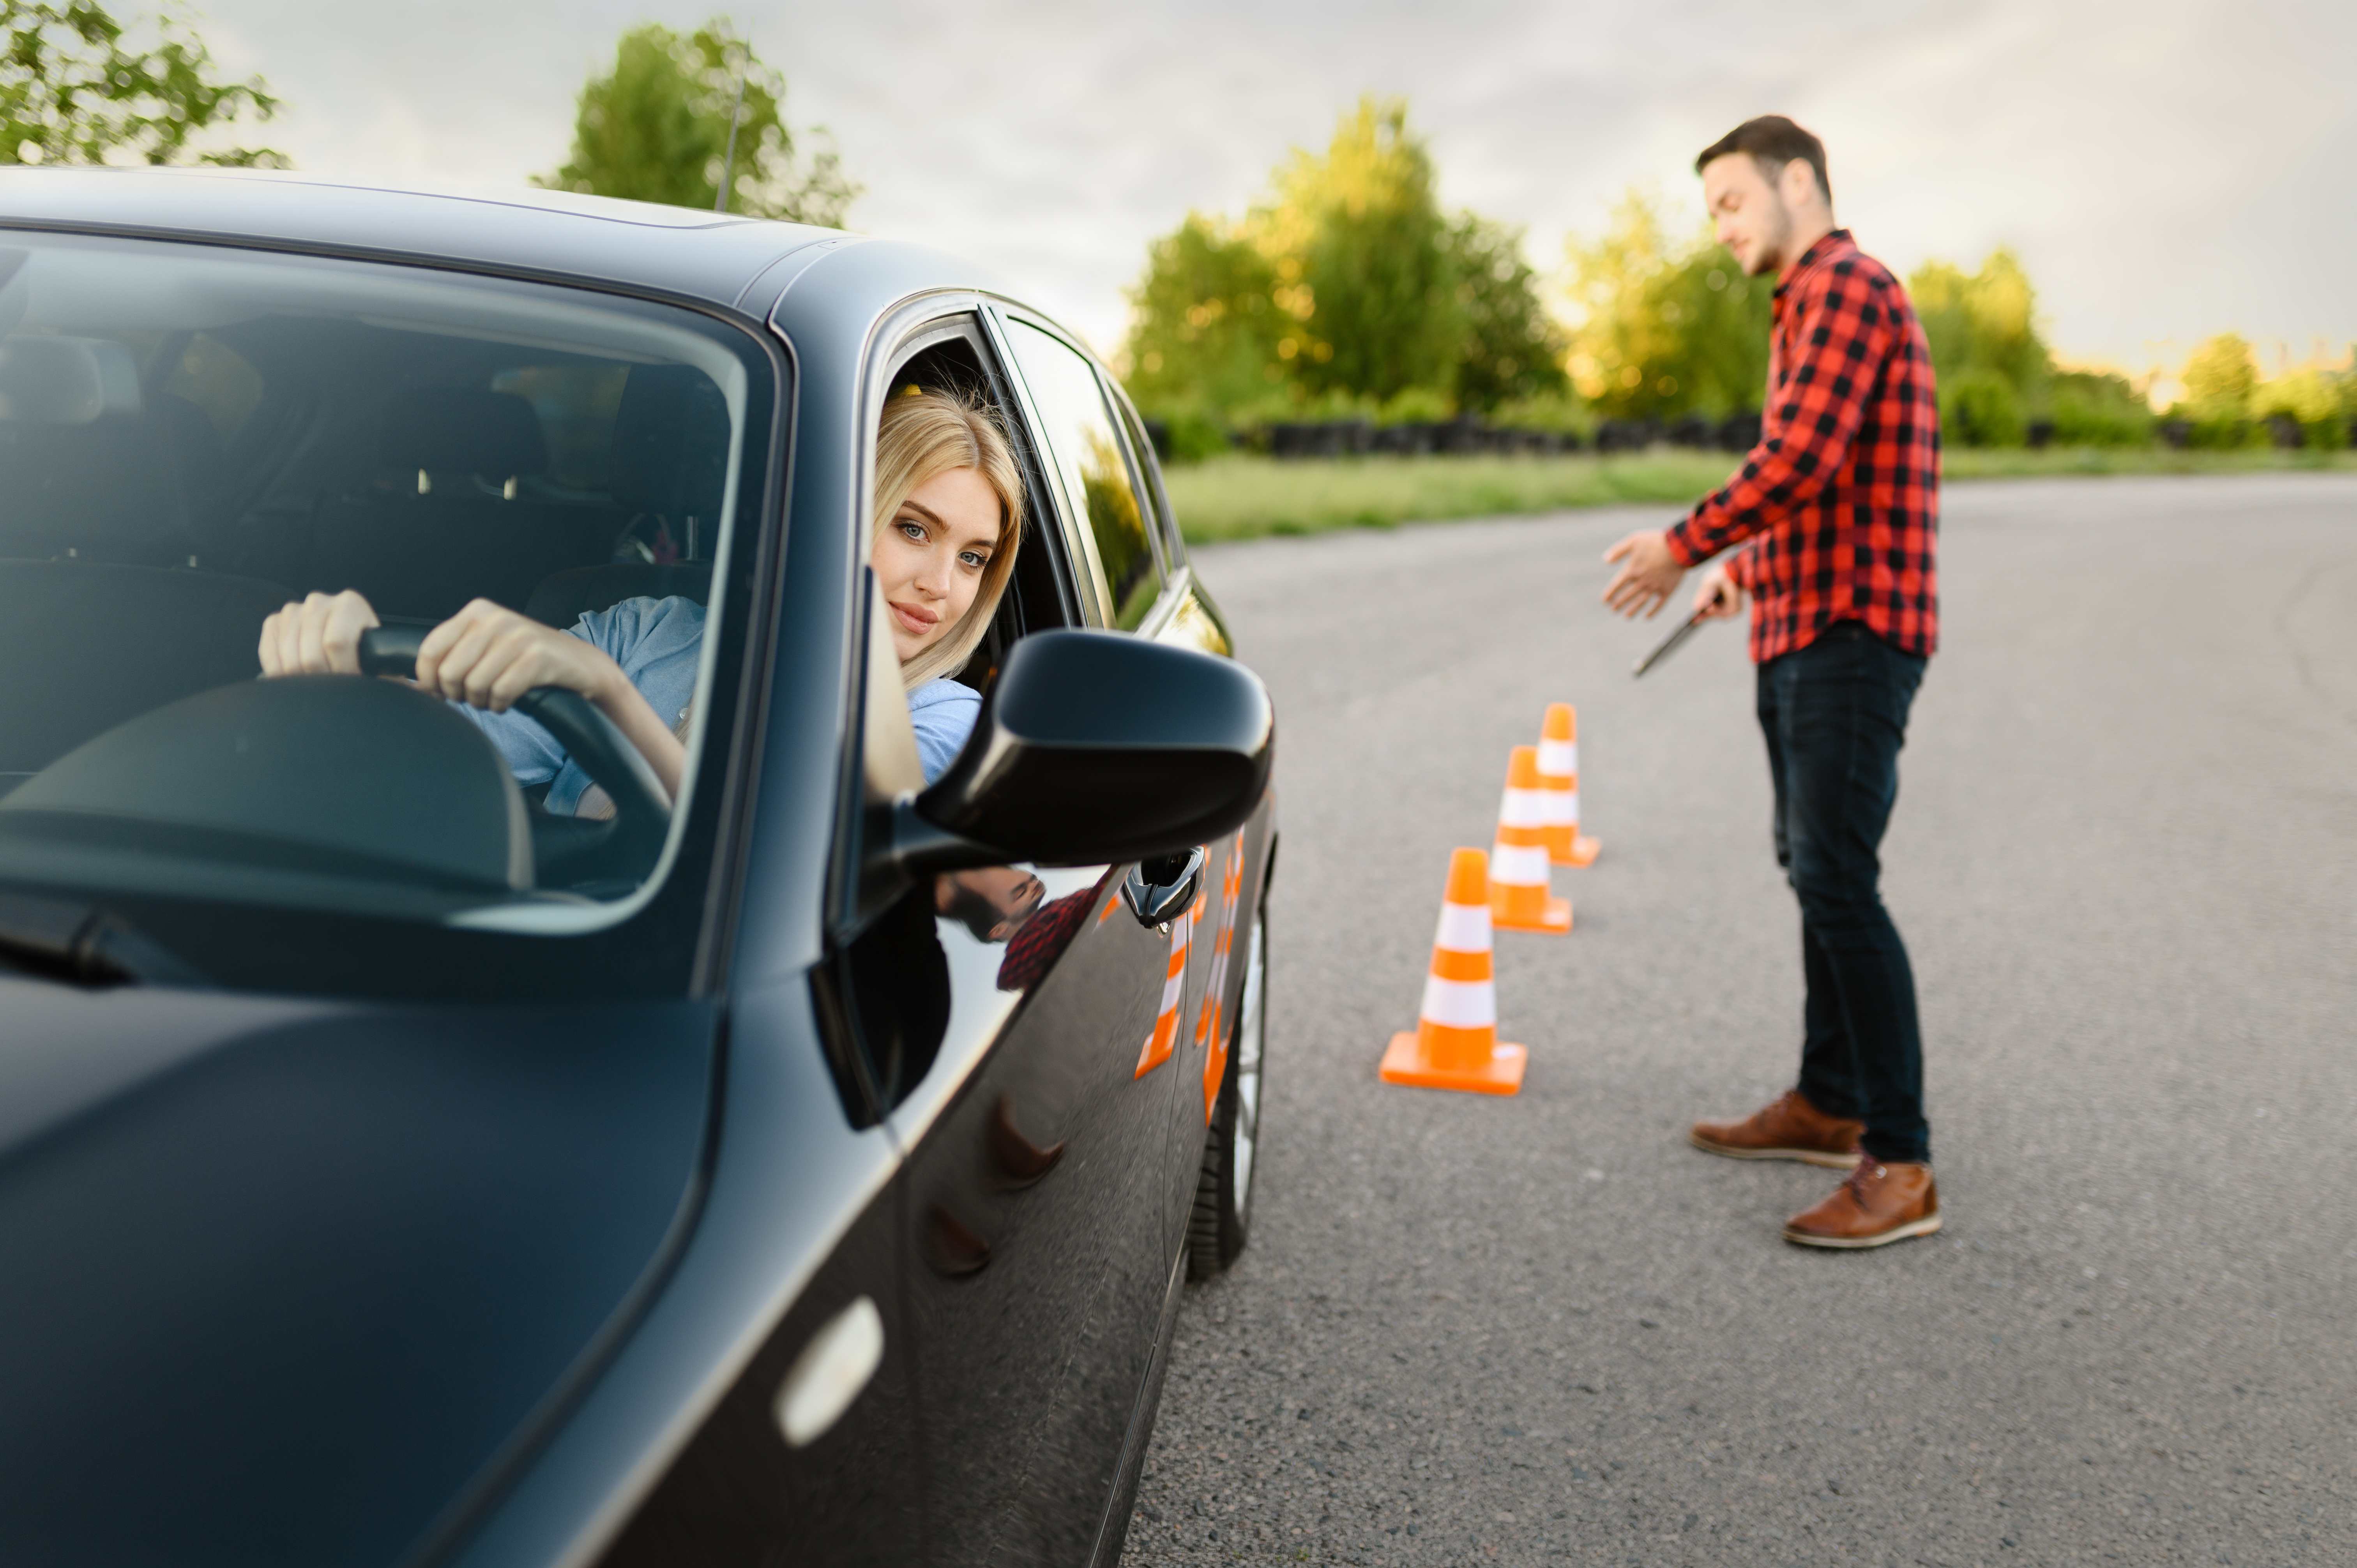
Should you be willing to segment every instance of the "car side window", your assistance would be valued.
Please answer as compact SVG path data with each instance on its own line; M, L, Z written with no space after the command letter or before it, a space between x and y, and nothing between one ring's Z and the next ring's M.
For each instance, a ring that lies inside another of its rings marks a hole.
M1161 591L1161 568L1124 445L1089 360L1046 333L1021 321L1009 321L1007 337L1042 423L1042 435L1072 504L1082 510L1103 577L1111 625L1132 630L1142 623Z
M1119 389L1108 383L1109 397L1118 413L1133 456L1133 471L1138 476L1158 537L1167 571L1174 574L1186 561L1184 543L1160 475L1153 446L1135 409Z

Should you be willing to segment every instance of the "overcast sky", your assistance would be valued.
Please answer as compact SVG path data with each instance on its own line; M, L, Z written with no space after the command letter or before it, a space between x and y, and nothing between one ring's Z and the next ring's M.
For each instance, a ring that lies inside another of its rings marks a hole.
M737 0L732 15L790 82L789 120L830 125L864 194L851 212L854 228L944 246L987 263L1108 350L1119 340L1146 244L1192 209L1241 211L1292 145L1323 146L1339 111L1365 91L1405 95L1437 158L1445 202L1529 227L1531 260L1554 273L1566 233L1593 233L1622 189L1645 183L1699 215L1691 156L1747 114L1790 113L1827 140L1839 216L1866 248L1904 272L1932 255L1973 263L1999 242L2021 253L2061 352L2135 371L2178 360L2202 336L2234 328L2292 359L2344 357L2357 331L2351 250L2357 240L2357 5L2346 0L1775 0L1618 3L1200 0L1183 6L1059 0L890 0L819 5ZM266 134L308 172L396 180L521 180L564 160L578 89L638 20L694 26L716 7L671 0L205 0L204 35L231 70L262 72L290 110Z

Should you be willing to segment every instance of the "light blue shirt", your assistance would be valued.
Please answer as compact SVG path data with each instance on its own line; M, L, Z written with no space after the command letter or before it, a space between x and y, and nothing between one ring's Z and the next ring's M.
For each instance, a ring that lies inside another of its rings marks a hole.
M982 710L979 693L946 676L928 682L909 693L909 703L924 776L928 784L937 780L963 748Z
M583 616L569 631L609 655L667 725L676 725L694 697L705 608L688 597L638 597ZM497 713L453 703L485 733L522 785L549 784L544 806L552 814L572 815L592 780L537 723L516 712ZM963 747L980 713L979 694L945 677L927 683L908 694L926 781L936 779Z

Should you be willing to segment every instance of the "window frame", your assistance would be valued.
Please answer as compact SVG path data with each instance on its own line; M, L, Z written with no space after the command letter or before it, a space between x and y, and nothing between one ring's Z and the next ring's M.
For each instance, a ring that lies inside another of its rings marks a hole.
M1000 302L997 310L1001 360L1021 389L1029 443L1041 467L1053 471L1051 485L1068 543L1087 564L1092 599L1091 625L1102 629L1117 630L1115 604L1087 516L1084 498L1071 495L1060 463L1049 460L1053 448L1046 435L1047 427L1006 327L1016 322L1036 329L1077 355L1097 382L1100 402L1120 444L1125 448L1131 444L1124 432L1120 406L1105 397L1105 372L1096 358L1071 334L1037 312L1011 302ZM1146 530L1157 586L1156 604L1137 630L1155 623L1175 580L1157 526ZM1151 501L1150 493L1138 484L1135 460L1126 457L1134 489L1142 500Z
M998 302L974 290L947 289L911 295L881 313L869 329L854 393L856 447L850 522L853 531L845 663L847 733L839 760L823 924L829 946L840 950L864 928L859 872L867 811L886 779L870 776L892 764L868 757L868 733L874 722L907 731L913 757L913 729L898 681L888 682L872 657L876 597L866 560L866 532L875 510L877 424L905 365L927 349L957 339L973 347L1007 426L1008 441L1023 474L1032 525L1028 543L1047 550L1060 600L1053 609L1066 626L1103 625L1098 596L1074 566L1086 560L1093 581L1102 578L1073 530L1039 432L1038 414L995 314Z
M1157 518L1157 537L1163 554L1166 585L1176 582L1189 568L1185 545L1151 442L1146 437L1144 422L1119 381L1102 366L1098 368L1104 392L1119 417L1116 422L1126 434L1135 469L1139 471L1141 492L1150 498Z

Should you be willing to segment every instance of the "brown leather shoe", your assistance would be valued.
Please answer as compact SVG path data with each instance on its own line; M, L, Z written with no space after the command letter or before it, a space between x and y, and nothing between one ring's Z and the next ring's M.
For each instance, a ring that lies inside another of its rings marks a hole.
M1865 1125L1860 1122L1825 1116L1795 1090L1790 1090L1749 1117L1738 1121L1698 1121L1690 1130L1690 1141L1697 1147L1715 1154L1743 1159L1790 1159L1831 1168L1851 1168L1858 1163L1857 1144Z
M1787 1241L1823 1248L1868 1249L1937 1231L1942 1228L1935 1181L1928 1164L1884 1163L1866 1155L1831 1197L1789 1221L1782 1233Z

